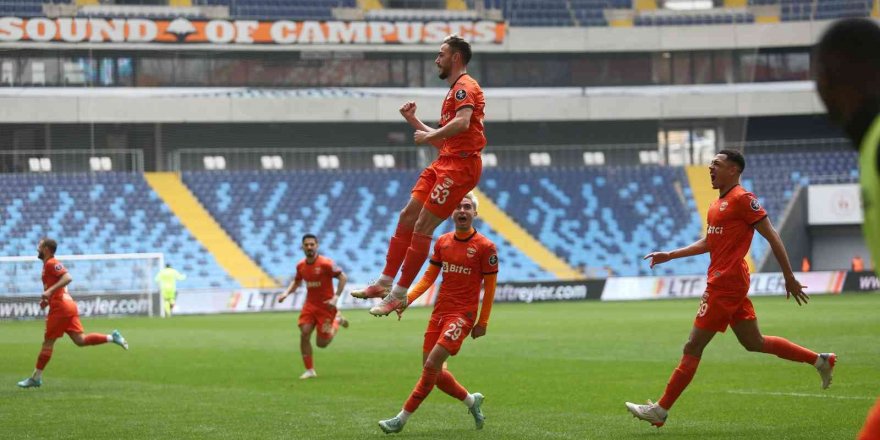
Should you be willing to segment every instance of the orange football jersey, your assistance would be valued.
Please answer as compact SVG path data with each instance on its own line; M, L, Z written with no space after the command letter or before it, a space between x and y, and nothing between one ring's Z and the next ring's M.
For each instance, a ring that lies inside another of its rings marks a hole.
M77 306L75 302L68 292L66 286L52 291L49 300L50 314L57 316L73 316L78 314ZM41 276L44 291L59 281L68 271L55 257L45 260Z
M453 231L439 237L435 244L430 263L441 267L442 280L434 309L434 314L463 314L474 320L478 309L483 275L498 272L498 259L496 247L488 238L475 231L472 235L465 239L458 239Z
M483 124L485 104L483 93L478 83L469 74L462 74L453 85L444 99L441 111L441 118L439 126L442 127L455 117L457 111L468 106L473 109L468 129L449 138L445 139L440 154L455 155L472 153L481 151L486 144Z
M313 305L318 306L323 305L323 302L333 297L334 293L333 278L337 276L342 272L332 259L318 255L313 263L308 263L305 258L297 264L295 279L297 281L305 281L307 291L307 295L305 305Z
M748 292L750 281L748 266L744 258L749 251L754 233L754 225L767 216L766 211L762 208L755 195L737 185L710 205L708 214L707 240L710 256L710 263L707 283L710 288L718 291L744 295Z

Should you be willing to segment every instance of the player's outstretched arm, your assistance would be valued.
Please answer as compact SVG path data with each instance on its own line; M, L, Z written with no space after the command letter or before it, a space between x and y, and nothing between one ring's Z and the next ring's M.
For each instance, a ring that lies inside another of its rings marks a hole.
M784 276L786 287L786 294L787 298L794 297L798 305L807 304L810 297L802 290L807 287L802 285L795 278L786 250L782 241L768 217L765 217L754 225L755 229L767 240Z
M664 263L674 259L682 258L702 254L709 251L708 244L705 237L685 247L668 252L654 252L650 253L643 258L645 260L650 260L650 267L652 268L656 265Z
M302 280L294 279L285 290L278 298L279 303L283 302L291 293L296 291L299 287Z
M491 311L493 305L497 282L497 273L487 274L483 276L484 297L483 295L482 305L477 323L472 330L471 334L474 339L485 336Z

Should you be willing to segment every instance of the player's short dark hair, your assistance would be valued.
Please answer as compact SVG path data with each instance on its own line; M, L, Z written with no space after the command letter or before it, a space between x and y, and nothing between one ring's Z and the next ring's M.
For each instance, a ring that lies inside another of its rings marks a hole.
M822 59L834 64L838 69L854 75L876 76L880 68L880 27L872 20L861 18L853 18L838 21L831 25L825 32L815 47L815 53L816 59Z
M44 238L41 240L44 247L48 249L53 253L55 253L57 249L57 242L53 239L48 238Z
M738 150L728 149L723 149L717 153L726 155L728 161L734 162L740 169L740 173L744 172L745 168L745 161L744 156L742 152Z
M471 59L472 55L471 45L465 39L455 34L453 34L446 37L443 41L444 44L448 44L452 51L460 53L461 55L464 65L467 65Z
M317 244L318 240L318 239L316 235L309 233L304 235L303 234L302 241L300 242L304 243L307 239L314 239Z

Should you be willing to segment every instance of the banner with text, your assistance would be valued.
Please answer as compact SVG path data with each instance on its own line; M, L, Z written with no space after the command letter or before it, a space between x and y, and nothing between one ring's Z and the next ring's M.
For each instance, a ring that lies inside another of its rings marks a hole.
M848 292L867 292L880 291L880 279L875 272L866 271L862 272L847 272L846 278L844 284L843 291Z
M119 43L226 44L250 45L257 44L280 45L326 45L439 44L448 34L457 34L475 44L502 44L506 35L506 23L491 21L436 21L422 22L400 21L311 21L199 20L179 18L172 20L157 20L141 18L36 18L0 17L0 42Z
M155 294L96 294L94 295L76 295L76 301L80 317L84 318L95 317L120 316L149 316L159 309L154 301L159 296ZM27 319L44 318L50 309L40 309L40 296L25 297L21 296L0 296L0 319Z
M615 277L607 279L601 300L636 300L660 298L681 298L700 297L705 292L707 287L705 274L692 276L634 277ZM808 272L795 274L796 278L804 285L808 286L804 291L809 294L824 294L828 293L837 294L842 291L846 273L842 271L829 271L825 272ZM756 273L751 275L749 295L753 296L785 294L785 282L782 273Z
M606 280L583 280L581 281L556 281L534 282L501 282L497 284L495 302L523 302L528 303L550 301L566 301L596 299L600 299Z

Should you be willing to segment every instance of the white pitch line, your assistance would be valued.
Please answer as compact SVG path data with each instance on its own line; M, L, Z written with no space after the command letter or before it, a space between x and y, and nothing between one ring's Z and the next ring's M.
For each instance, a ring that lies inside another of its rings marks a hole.
M726 392L731 394L752 395L764 395L773 396L796 397L802 397L825 398L830 399L853 400L874 400L878 397L852 396L841 396L825 394L796 393L792 392L765 392L759 391L737 390L730 390Z

